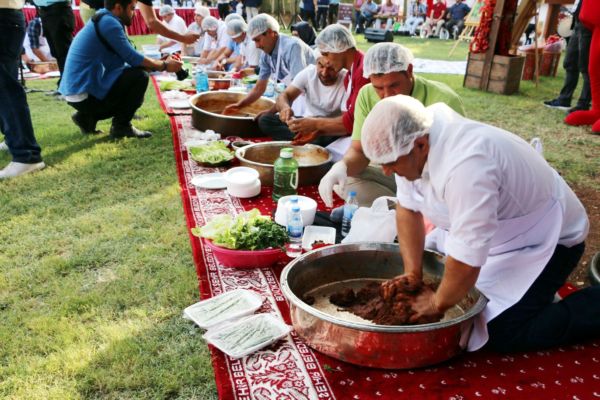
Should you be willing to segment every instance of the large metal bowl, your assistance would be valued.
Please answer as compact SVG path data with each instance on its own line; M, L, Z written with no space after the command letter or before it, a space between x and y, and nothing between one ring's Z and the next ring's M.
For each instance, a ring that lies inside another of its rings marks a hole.
M250 105L241 109L239 114L235 115L223 115L222 112L226 106L237 102L246 96L244 93L240 93L227 91L212 91L196 94L190 98L190 103L192 110L192 124L196 129L203 130L211 129L223 136L229 136L250 137L263 136L254 118L258 113L270 109L274 104L273 100L262 97Z
M282 148L293 148L293 155L299 164L299 186L317 184L330 168L332 157L328 150L318 145L308 144L301 146L293 146L289 141L277 141L273 142L266 142L249 145L236 150L236 156L240 161L241 165L257 169L262 185L273 186L274 164L278 157Z
M449 359L462 351L461 332L470 328L472 319L485 307L487 299L473 288L468 295L459 305L465 312L459 316L436 323L410 326L389 326L351 322L324 312L309 305L302 300L303 296L315 288L341 281L364 279L388 279L403 273L403 265L398 245L378 243L360 243L335 245L310 252L292 261L282 272L281 283L283 293L289 301L292 322L295 330L312 348L334 358L358 365L378 368L393 369L418 368L439 363ZM440 279L443 273L443 265L438 255L426 252L423 259L425 277Z

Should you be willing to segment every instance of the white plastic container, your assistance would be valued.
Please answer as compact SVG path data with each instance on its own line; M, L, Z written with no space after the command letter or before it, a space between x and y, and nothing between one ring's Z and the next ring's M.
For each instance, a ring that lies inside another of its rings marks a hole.
M254 291L243 289L236 289L205 300L201 301L190 306L185 309L183 314L184 318L190 319L201 328L208 329L233 319L243 317L254 313L263 303L262 297Z
M277 318L270 314L256 314L212 329L205 333L204 337L206 341L219 349L232 358L239 358L243 357L272 344L284 337L291 331L291 327L287 325Z
M277 207L275 215L275 222L283 226L287 226L287 213L289 208L289 204L287 204L292 197L297 197L302 216L303 224L305 226L311 225L314 221L317 208L317 204L316 201L309 197L298 195L291 195L289 196L285 196L280 198L277 203Z
M316 226L307 226L304 231L304 234L302 242L302 246L303 250L308 251L312 251L312 244L316 241L321 241L327 244L335 245L336 236L336 232L335 228L330 227Z
M261 184L258 172L254 169L247 167L236 167L228 170L224 176L227 183L227 192L232 196L240 198L248 198L256 196L261 192Z

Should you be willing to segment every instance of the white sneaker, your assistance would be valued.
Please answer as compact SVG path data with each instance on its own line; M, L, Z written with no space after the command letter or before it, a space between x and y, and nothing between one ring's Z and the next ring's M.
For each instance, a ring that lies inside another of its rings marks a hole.
M0 170L0 179L13 178L24 174L40 170L46 167L45 162L30 164L15 162L11 162L2 170Z
M3 141L4 142L0 142L0 151L8 151L8 147L6 143Z

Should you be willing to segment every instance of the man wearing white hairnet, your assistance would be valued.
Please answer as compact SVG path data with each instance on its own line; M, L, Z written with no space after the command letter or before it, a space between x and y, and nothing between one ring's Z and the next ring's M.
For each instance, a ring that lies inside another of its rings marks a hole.
M341 101L341 115L336 117L320 118L309 118L295 119L289 123L290 130L296 134L295 140L306 143L320 136L330 136L351 135L354 121L354 106L359 91L368 81L363 75L363 53L357 49L356 42L350 31L341 24L333 24L328 26L320 32L315 41L318 50L336 72L344 69L348 71L344 80L345 93Z
M432 249L446 255L444 274L437 291L418 296L413 307L417 318L426 315L440 315L463 299L472 287L477 287L489 301L474 321L467 347L472 352L487 344L492 349L505 352L538 350L600 335L600 286L580 290L553 304L556 291L563 285L583 254L589 223L584 208L568 185L534 148L514 134L461 116L445 104L438 103L426 108L413 97L399 95L384 99L375 106L364 122L361 140L365 155L373 162L381 165L387 175L395 174L398 188L396 216L398 236L405 274L381 285L383 297L390 299L394 294L394 286L401 282L414 283L423 280L422 261L424 249ZM425 237L423 215L437 227Z
M338 136L347 135L342 125L339 132L335 132L327 136L321 136L317 131L307 135L301 134L294 134L292 129L298 121L291 107L295 99L304 93L305 99L305 112L300 122L308 119L314 120L317 125L320 121L325 121L341 116L341 106L345 91L344 82L346 70L336 71L324 56L317 54L317 65L309 65L297 75L285 91L278 96L275 107L278 114L270 113L262 115L258 121L260 129L264 132L268 132L274 140L292 140L293 145L302 145L310 142L324 146L335 140Z
M219 61L223 59L225 64L230 65L229 71L237 71L244 68L254 68L259 65L260 53L252 40L247 34L247 26L242 17L236 14L229 14L226 19L232 16L237 16L237 18L232 20L226 21L227 33L231 39L225 51L220 57Z
M248 24L247 33L262 52L259 64L260 69L259 78L254 88L249 92L247 96L238 102L228 106L224 109L223 114L235 114L242 108L256 101L266 90L269 80L281 82L287 85L291 83L292 79L309 64L315 64L315 59L313 53L309 46L297 38L279 33L279 24L272 16L263 13L252 18Z
M196 5L194 12L194 20L187 28L187 33L192 33L198 35L199 39L193 43L185 46L185 53L190 56L200 56L202 52L203 48L204 32L202 28L202 22L206 17L210 16L210 11L207 7L200 5Z
M224 22L211 16L208 16L202 20L202 30L205 32L203 42L203 50L202 50L200 63L205 64L214 64L211 68L218 69L222 69L221 65L216 62L227 49L230 39L229 35L227 33L227 28Z
M364 86L358 94L354 111L354 124L352 130L352 139L339 144L334 150L344 154L342 160L336 163L322 179L319 185L319 193L327 206L332 207L334 188L339 197L346 198L346 193L351 190L357 192L357 200L361 206L370 206L374 199L383 196L393 196L396 190L394 179L384 175L379 166L369 166L369 160L362 150L360 138L363 122L369 113L380 99L400 94L409 95L426 105L442 101L461 114L465 114L462 102L456 93L445 84L420 77L413 73L413 56L410 50L399 44L391 43L381 43L373 46L366 53L363 64L364 77L370 78L371 83Z
M172 31L182 35L186 34L187 28L185 22L179 15L177 15L172 7L168 5L165 5L160 8L159 14L163 19L168 28ZM165 37L161 35L157 35L157 42L160 46L160 51L169 54L180 51L182 50L181 45L178 41Z

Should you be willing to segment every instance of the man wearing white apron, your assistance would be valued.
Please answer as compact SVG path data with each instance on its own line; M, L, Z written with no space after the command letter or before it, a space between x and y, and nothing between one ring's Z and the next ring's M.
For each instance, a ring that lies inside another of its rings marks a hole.
M247 33L262 52L259 63L260 71L258 80L254 88L240 101L224 108L223 114L235 114L242 108L253 103L261 97L265 91L270 80L274 83L281 82L288 86L297 74L310 64L316 64L312 49L298 38L279 33L279 24L273 17L267 14L259 14L248 22ZM296 115L302 115L299 99L296 99L293 109ZM266 112L274 112L273 109Z
M475 321L469 337L464 337L468 350L477 350L485 344L498 351L530 351L600 336L600 287L591 287L577 291L559 302L553 303L555 293L564 283L583 253L589 222L583 206L565 182L527 142L509 132L462 117L442 102L426 107L412 97L399 95L379 101L364 122L361 141L366 156L383 167L384 173L396 175L398 189L397 227L405 274L411 280L422 280L421 261L424 247L446 254L445 272L437 291L417 298L414 309L419 316L443 312L458 303L474 285L489 301ZM426 217L438 227L425 238L422 216ZM384 297L390 297L392 285L388 282L383 288Z

